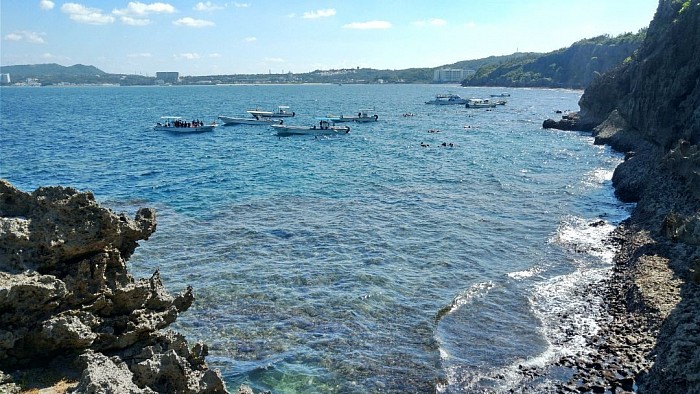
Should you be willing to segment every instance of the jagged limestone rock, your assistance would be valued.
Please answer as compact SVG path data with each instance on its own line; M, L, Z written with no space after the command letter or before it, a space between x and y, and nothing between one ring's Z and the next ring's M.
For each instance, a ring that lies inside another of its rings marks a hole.
M0 312L0 370L20 375L23 369L49 367L56 360L72 375L81 375L76 392L171 393L226 393L219 371L210 370L205 362L206 346L198 343L190 350L183 336L163 330L175 321L178 315L189 308L194 300L193 289L189 287L174 297L165 290L157 270L149 279L135 280L126 269L126 261L141 241L147 239L156 229L156 215L152 209L141 208L133 219L99 206L92 194L65 187L42 187L31 193L22 192L0 179ZM0 391L12 391L17 383L4 378Z

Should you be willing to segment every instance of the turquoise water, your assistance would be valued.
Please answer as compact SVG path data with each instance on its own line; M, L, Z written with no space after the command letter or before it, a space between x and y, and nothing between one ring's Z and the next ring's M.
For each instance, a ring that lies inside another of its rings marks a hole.
M503 90L436 85L281 85L273 86L1 88L0 176L27 192L44 185L64 185L92 191L101 204L133 215L140 206L157 208L158 231L144 242L128 264L135 277L148 277L158 268L168 289L175 294L190 284L195 288L196 304L179 318L174 329L210 345L209 365L219 369L232 391L241 383L277 393L454 392L507 392L562 378L553 374L537 384L523 381L515 371L519 365L546 365L559 355L582 350L584 336L596 332L596 303L579 292L584 284L606 277L611 253L600 241L629 211L614 199L609 177L621 158L584 134L541 129L542 121L558 110L576 110L581 91L513 89L506 105L489 110L423 104L439 93L450 91L466 97L484 97ZM227 126L202 134L170 134L150 130L161 115L179 115L211 123L218 115L245 116L248 108L270 109L287 104L298 116L285 122L309 126L320 116L356 113L361 108L375 108L379 122L352 125L350 134L323 138L278 136L267 126ZM588 225L602 219L605 226Z

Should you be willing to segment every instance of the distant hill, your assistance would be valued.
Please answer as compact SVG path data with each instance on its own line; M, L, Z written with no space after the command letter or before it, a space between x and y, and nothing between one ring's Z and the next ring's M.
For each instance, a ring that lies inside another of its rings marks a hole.
M467 60L435 68L438 69L444 68L465 69L478 70L482 68L495 66L506 63L521 61L542 56L542 53L522 52L517 52L512 54L499 56L491 56L484 58L471 60Z
M474 76L464 81L462 86L543 87L572 88L584 88L598 75L604 73L625 62L640 46L646 34L646 29L642 29L637 33L627 33L614 37L604 35L579 41L568 47L544 54L526 54L519 58L508 59L502 63L487 65L479 68Z
M1 66L0 73L10 73L13 79L40 78L52 76L55 77L61 76L68 77L85 77L104 76L108 74L93 66L78 64L71 66L64 66L53 63L48 64L24 65Z

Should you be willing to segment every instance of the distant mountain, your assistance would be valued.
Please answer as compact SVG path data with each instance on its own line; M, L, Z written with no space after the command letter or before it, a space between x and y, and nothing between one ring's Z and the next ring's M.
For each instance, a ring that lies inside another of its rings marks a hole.
M93 66L78 64L71 66L64 66L53 63L48 64L24 65L1 66L0 73L9 73L13 79L39 78L52 77L87 77L104 76L108 74Z
M581 40L568 47L544 54L525 54L521 57L514 57L497 64L486 65L478 69L475 75L462 83L463 86L494 86L584 88L598 75L608 71L628 60L641 44L646 34L646 29L642 29L637 33L627 33L614 37L604 35L588 39Z

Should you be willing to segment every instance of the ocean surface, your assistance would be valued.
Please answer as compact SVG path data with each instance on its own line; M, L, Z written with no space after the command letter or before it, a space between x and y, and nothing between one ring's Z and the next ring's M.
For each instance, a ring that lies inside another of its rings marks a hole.
M128 265L135 278L147 278L158 268L169 292L178 293L192 284L197 301L172 327L192 341L204 341L210 346L209 365L220 370L231 392L242 383L275 393L447 393L531 391L568 377L556 370L532 382L523 380L519 366L543 366L566 354L586 351L584 337L596 333L600 308L583 287L608 276L613 252L601 241L631 209L615 199L610 179L621 157L582 133L541 129L543 119L558 117L554 110L578 110L579 90L509 89L508 104L488 110L424 104L438 93L455 93L465 97L484 97L504 91L499 88L464 88L453 85L244 85L238 86L128 87L13 87L1 89L0 176L26 192L53 184L91 190L102 205L133 216L139 207L155 207L158 217L157 231L138 248ZM151 130L162 115L174 115L211 122L219 115L246 116L246 109L271 109L288 104L296 114L288 124L313 125L320 116L358 113L361 108L374 108L379 122L352 125L349 134L330 137L277 137L268 126L226 126L209 133L175 134Z

